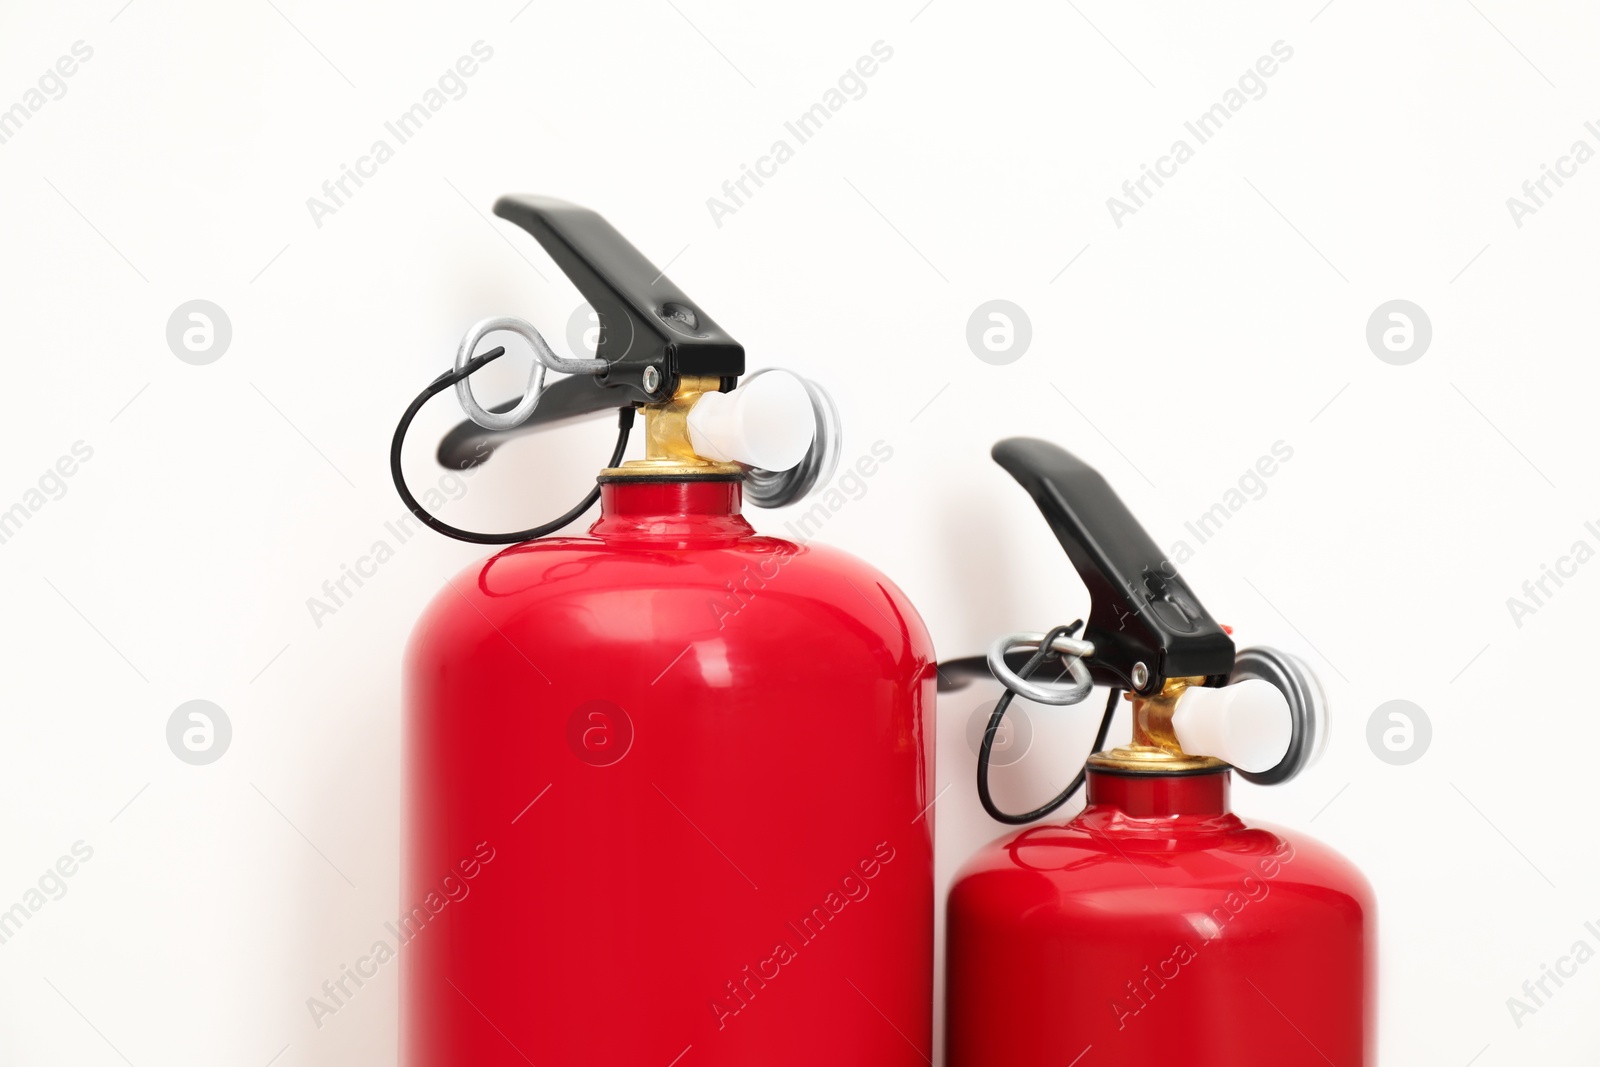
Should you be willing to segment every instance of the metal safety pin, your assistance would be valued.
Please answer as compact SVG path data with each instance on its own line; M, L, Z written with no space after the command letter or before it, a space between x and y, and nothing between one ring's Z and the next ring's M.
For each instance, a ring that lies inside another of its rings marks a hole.
M987 654L987 662L993 675L1002 685L1028 700L1052 706L1063 706L1081 702L1093 688L1093 682L1084 660L1094 655L1094 644L1062 634L1051 645L1051 651L1059 653L1072 679L1069 684L1036 682L1022 678L1007 666L1005 656L1013 652L1038 650L1046 635L1039 632L1018 632L1001 636L991 646Z
M547 369L566 374L596 374L608 368L608 361L599 358L579 359L558 356L531 323L512 315L482 319L469 329L462 339L456 355L455 368L459 372L472 359L477 346L486 334L498 331L514 333L529 343L535 356L527 389L518 404L508 412L496 413L484 409L474 397L468 376L461 378L454 387L462 410L476 425L490 430L503 431L516 428L530 417L542 396Z

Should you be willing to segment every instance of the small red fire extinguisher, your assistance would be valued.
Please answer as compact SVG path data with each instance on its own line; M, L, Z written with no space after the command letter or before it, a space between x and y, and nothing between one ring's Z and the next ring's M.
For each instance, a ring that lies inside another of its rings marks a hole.
M454 538L512 546L450 578L416 625L405 664L406 855L397 954L403 963L402 1061L410 1067L640 1067L813 1067L821 1063L922 1064L931 1045L933 652L919 615L887 577L854 558L815 543L757 534L741 513L741 501L778 507L829 481L838 455L837 415L822 390L784 371L745 376L744 349L596 213L554 199L504 197L494 210L533 234L596 310L602 330L594 359L557 356L532 326L514 318L484 320L464 338L455 366L414 400L396 432L390 458L398 490L421 522ZM423 402L454 385L469 418L439 445L439 462L453 469L480 463L503 439L571 417L616 412L619 441L592 494L555 521L502 536L457 529L429 514L406 487L399 463L405 431ZM487 411L473 398L467 378L505 350L474 354L483 336L499 329L523 335L538 357L527 394ZM644 416L644 458L622 462L636 410ZM585 534L550 537L599 500L600 516ZM547 369L570 375L543 387Z
M1012 439L995 446L993 457L1029 491L1090 592L1092 607L1081 635L1079 623L999 638L986 657L952 661L940 668L952 685L989 672L1008 689L994 709L979 754L978 789L985 810L1004 824L1034 824L991 843L968 862L951 885L947 917L947 1064L951 1067L1147 1067L1158 1062L1201 1067L1362 1067L1374 1061L1374 895L1360 872L1332 850L1300 834L1243 822L1229 807L1232 773L1262 785L1287 781L1306 766L1325 735L1323 694L1313 674L1295 657L1261 647L1236 652L1229 632L1217 624L1097 471L1042 440ZM1096 684L1111 689L1088 764L1056 798L1029 813L1002 812L988 792L988 764L995 736L1013 696L1057 706L1083 701ZM1131 743L1101 752L1123 692L1131 706ZM1071 820L1040 822L1086 784L1087 806ZM1054 681L1034 676L1055 659Z

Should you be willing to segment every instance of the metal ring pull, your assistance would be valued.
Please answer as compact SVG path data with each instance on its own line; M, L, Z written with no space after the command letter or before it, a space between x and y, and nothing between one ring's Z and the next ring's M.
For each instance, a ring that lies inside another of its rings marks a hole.
M1019 632L1001 636L991 646L986 657L990 670L1003 686L1028 700L1051 706L1063 706L1078 703L1085 699L1094 686L1084 659L1094 655L1094 644L1064 635L1056 638L1049 651L1059 653L1072 681L1068 684L1031 682L1013 672L1006 664L1005 657L1010 652L1038 650L1047 635L1037 632Z
M456 396L465 414L478 426L495 431L511 430L523 423L534 412L542 393L547 370L570 374L595 374L608 368L607 360L566 358L556 355L536 328L525 320L512 316L501 316L483 319L470 328L462 339L456 356L455 370L460 373L472 359L476 347L487 334L498 331L514 333L529 343L535 356L527 389L515 407L503 414L486 411L476 400L468 377L463 376L455 384Z
M1080 619L1066 625L1053 627L1047 634L1019 633L1000 638L991 649L989 662L995 674L1008 688L993 707L979 752L976 771L977 792L984 810L997 821L1011 825L1022 825L1044 817L1057 810L1085 785L1088 769L1086 763L1056 796L1042 805L1026 812L1006 812L995 803L989 787L989 769L994 741L1007 710L1019 692L1031 699L1058 705L1080 701L1092 685L1084 659L1093 655L1093 644L1072 638L1084 624ZM1047 691L1035 690L1023 683L1037 671L1052 654L1060 654L1074 680L1071 686L1053 686ZM1091 751L1102 750L1116 710L1120 689L1111 688ZM1034 650L1017 673L1005 666L1004 655L1014 649Z

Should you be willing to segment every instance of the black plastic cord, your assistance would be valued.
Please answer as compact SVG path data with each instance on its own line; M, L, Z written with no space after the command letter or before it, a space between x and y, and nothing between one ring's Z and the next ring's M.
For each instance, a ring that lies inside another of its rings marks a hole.
M1015 814L1002 811L993 801L988 782L990 758L995 736L1016 693L1008 688L994 708L980 747L977 768L977 791L985 811L995 820L1010 825L1026 824L1050 814L1067 802L1083 785L1086 779L1086 765L1080 769L1069 785L1055 797L1043 805L1028 812ZM1082 625L1082 619L1070 624L1056 627L1047 633L1039 648L1017 672L1019 677L1026 679L1053 654L1050 647L1059 637L1074 635ZM1099 752L1103 747L1114 715L1121 689L1110 690L1091 752Z
M424 524L435 531L458 540L479 544L513 544L546 536L567 526L586 512L599 498L600 488L597 484L579 504L554 520L525 530L499 534L489 534L461 529L444 522L431 514L417 501L405 482L401 461L403 442L414 417L428 400L503 355L507 349L501 346L474 357L461 368L443 373L415 398L400 419L392 440L390 455L391 474L398 493L410 511ZM619 434L608 467L618 466L625 451L634 419L634 408L627 406L619 409Z

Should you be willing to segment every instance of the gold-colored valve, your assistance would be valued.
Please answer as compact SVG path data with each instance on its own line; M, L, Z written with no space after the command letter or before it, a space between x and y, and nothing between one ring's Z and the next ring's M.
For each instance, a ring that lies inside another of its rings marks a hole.
M713 376L681 376L673 397L661 403L643 405L645 445L645 458L625 462L622 466L604 469L600 475L609 477L673 476L703 474L736 474L743 469L736 464L709 460L694 453L686 420L689 412L703 395L720 391L720 378Z
M1225 762L1209 756L1194 756L1184 752L1173 731L1172 717L1178 699L1187 688L1204 684L1204 677L1168 678L1158 693L1147 697L1129 693L1125 695L1132 705L1133 725L1130 744L1092 755L1088 760L1089 766L1124 771L1145 771L1155 773L1204 770L1226 766Z

